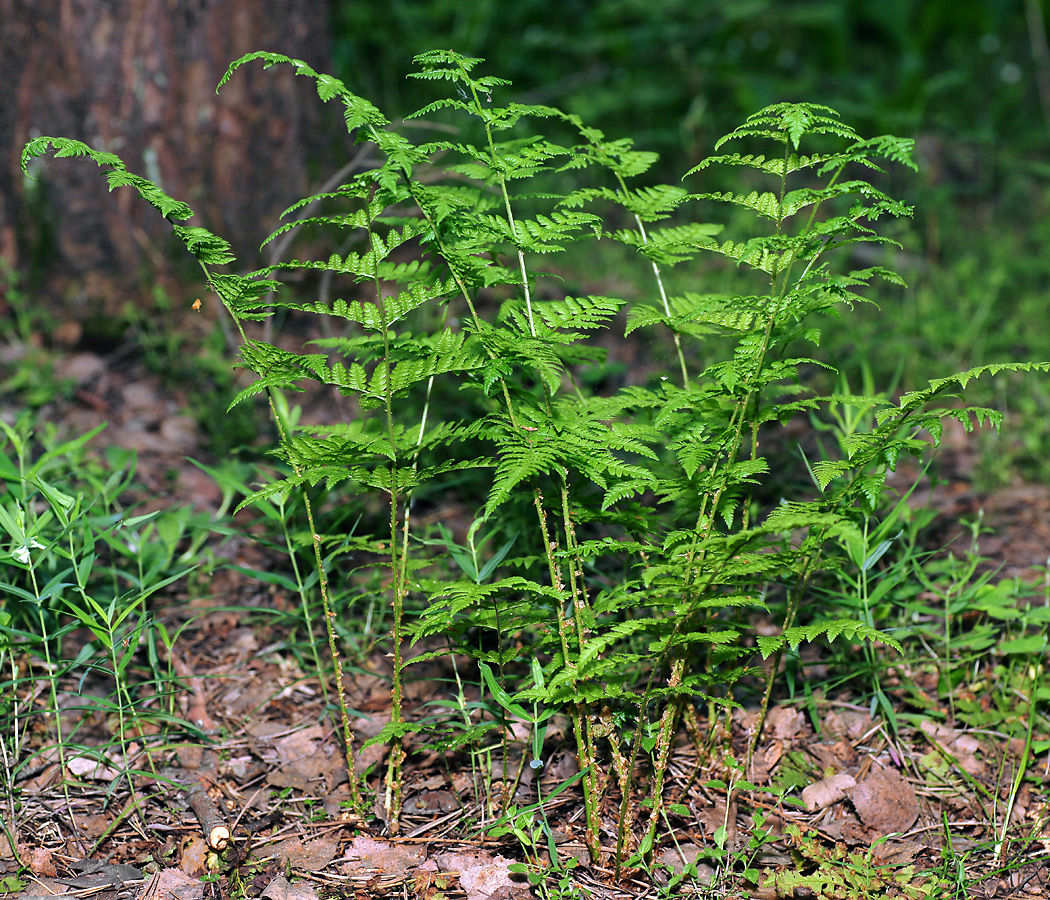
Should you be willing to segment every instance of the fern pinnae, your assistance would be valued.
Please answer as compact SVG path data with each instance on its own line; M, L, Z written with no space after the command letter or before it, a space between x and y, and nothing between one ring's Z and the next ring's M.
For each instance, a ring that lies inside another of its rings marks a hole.
M317 73L304 63L274 54L258 53L248 55L233 63L220 83L220 88L236 67L254 59L263 59L265 67L281 62L291 63L299 74L305 74L315 78L319 95L323 101L339 96L346 108L345 116L348 128L366 127L382 151L397 158L402 167L409 166L414 159L409 146L400 138L387 138L378 130L389 123L373 106L352 96L338 80ZM406 586L408 528L407 505L401 552L398 552L398 507L400 501L396 479L391 479L388 486L390 498L390 555L394 592L393 630L392 639L394 658L392 692L392 727L398 735L403 722L401 706L402 636L403 608ZM375 207L366 214L347 222L367 229L370 251L364 256L354 256L355 262L349 267L345 261L335 262L335 267L365 277L371 276L375 290L385 360L390 360L389 324L381 287L378 281L378 260L389 253L389 247L372 229ZM401 802L400 766L403 755L399 737L392 739L386 782L385 800L391 817L391 827L396 832ZM392 403L393 389L388 380L381 378L377 385L381 390L392 457L396 463L400 449L394 434ZM327 582L309 504L307 510L314 541L326 618L330 615L327 599ZM333 645L332 650L341 684L341 668L338 655ZM385 186L381 172L374 178L380 186ZM346 723L345 699L341 690L340 698ZM385 185L388 191L394 186L388 178ZM356 778L351 780L356 790Z
M730 425L728 446L724 456L719 458L714 465L721 465L723 474L712 492L706 493L701 504L687 558L687 584L693 585L698 571L697 552L701 533L708 533L724 493L732 478L732 470L743 436L744 417L753 399L757 405L760 388L759 373L769 348L776 316L768 314L759 344L754 354L756 365L748 375L744 393L737 401ZM788 141L797 149L799 139L810 125L809 111L791 120L786 129L787 133L756 128L755 124L765 118L760 114L716 145L716 149L726 140L747 134L783 140L785 147L785 160L781 169L779 197L774 203L772 194L730 195L720 194L708 195L708 199L725 200L754 209L772 220L777 233L781 231L785 217L786 175L788 168ZM782 261L770 265L767 257L756 258L746 252L738 255L769 273L771 296L778 298L774 305L780 307L789 290L791 269L797 252L794 246L790 246ZM674 719L673 704L665 712L660 725L660 757L666 754ZM753 463L757 461L757 424L752 424L751 457ZM681 662L676 659L672 664L671 682L680 681L683 669ZM651 841L657 822L657 815L654 809L646 834L646 840ZM819 206L816 202L811 211L810 220L803 232L809 231ZM815 261L815 257L810 259L801 282Z
M608 154L601 142L602 134L593 129L585 129L577 118L574 122L589 143L588 148L596 159L610 168L616 180L618 189L613 195L616 201L632 212L640 239L642 248L649 244L649 238L640 209L633 208L636 204L632 203L632 193L628 188L624 179L624 167L621 153ZM655 259L650 259L651 266L665 315L670 318L671 312L666 289L660 268ZM689 378L680 336L677 331L672 331L672 338L674 342L683 386L688 388ZM654 159L648 158L635 161L642 166L636 165L630 168L631 174L641 174ZM674 188L659 195L661 207L668 196L673 197L675 204L682 198ZM650 206L650 216L655 219L661 216L663 210Z

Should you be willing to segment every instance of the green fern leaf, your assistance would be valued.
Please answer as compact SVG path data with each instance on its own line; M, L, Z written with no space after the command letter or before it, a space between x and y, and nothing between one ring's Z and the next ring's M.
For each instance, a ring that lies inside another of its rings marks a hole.
M512 444L505 443L500 449L495 476L484 511L484 518L490 517L494 511L510 499L511 495L518 486L542 474L549 474L556 471L560 458L559 450L552 443L530 442L521 439Z
M173 224L172 228L173 232L183 243L189 252L205 265L225 265L236 260L230 246L226 241L203 228L199 227L188 228Z
M754 191L746 195L729 192L723 192L705 193L692 196L691 199L703 199L732 204L747 209L753 210L765 217L779 223L783 217L780 201L776 194L769 192L761 192Z
M533 306L535 313L546 327L553 330L571 326L577 328L592 329L601 327L614 317L623 305L623 300L605 296L590 295L583 297L568 297L558 300L537 302Z
M767 159L764 155L740 154L732 154L708 157L696 166L686 172L686 176L690 175L716 164L735 165L751 168L776 176L783 177L806 168L821 165L829 161L838 161L840 154L818 154L807 156L801 156L790 152L786 157L782 156Z
M860 139L854 130L839 122L836 111L826 106L803 103L778 103L767 107L748 117L744 124L715 143L716 150L729 140L750 136L768 138L791 146L797 151L802 137L808 134L832 134L856 141Z
M786 645L795 651L802 642L811 642L821 636L826 636L829 642L841 636L849 640L860 640L887 644L899 653L903 653L903 649L896 640L883 632L854 620L838 619L789 628L780 635L770 636L760 636L755 639L760 652L765 660Z
M899 411L910 412L923 406L936 396L956 387L964 389L969 382L987 374L995 375L1003 371L1019 371L1023 372L1040 371L1050 371L1050 362L1032 362L1030 363L1005 363L981 365L945 378L930 380L928 388L903 394L899 401ZM888 411L882 414L880 421L896 413Z
M23 173L28 174L27 168L31 160L43 156L53 146L57 157L87 156L100 166L110 167L106 175L110 190L124 186L133 187L140 196L156 209L169 221L190 219L195 213L187 205L170 197L155 184L147 179L129 172L122 161L114 154L97 151L84 143L63 138L39 137L28 143L22 152L21 163ZM175 234L193 255L207 265L221 265L233 261L234 257L227 242L200 227L186 228L173 223L172 227Z

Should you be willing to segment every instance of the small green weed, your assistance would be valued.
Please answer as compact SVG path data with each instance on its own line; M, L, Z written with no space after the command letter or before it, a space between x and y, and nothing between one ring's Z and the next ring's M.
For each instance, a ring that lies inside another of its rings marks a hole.
M790 837L798 855L796 866L770 876L762 886L775 889L778 896L797 896L801 893L816 897L829 897L857 900L881 896L897 896L918 900L944 896L945 885L937 876L930 873L917 873L913 866L893 867L879 864L874 860L878 844L864 852L850 852L841 844L829 850L813 835L804 832L796 825L790 823L784 831Z
M13 798L14 777L38 758L55 754L63 769L75 758L112 774L112 781L126 781L133 795L132 811L138 808L134 778L153 765L140 743L145 734L175 730L196 732L163 698L173 696L172 677L164 678L160 662L174 637L153 616L149 599L189 576L207 556L201 550L209 535L210 518L179 508L137 516L121 506L122 498L134 481L135 455L112 448L108 462L88 459L87 445L104 426L66 442L32 436L25 419L13 426L0 421L5 439L0 444L0 527L3 533L0 555L6 569L0 587L0 662L7 674L0 713L7 738L0 745L4 757L5 789ZM22 698L32 696L38 671L44 671L51 713L53 740L31 752L24 738L40 711ZM79 734L93 715L105 719L114 737L108 744ZM141 647L148 648L153 665L147 679L140 678L135 661ZM77 679L82 700L65 696L67 680ZM62 787L69 802L70 780L63 778Z

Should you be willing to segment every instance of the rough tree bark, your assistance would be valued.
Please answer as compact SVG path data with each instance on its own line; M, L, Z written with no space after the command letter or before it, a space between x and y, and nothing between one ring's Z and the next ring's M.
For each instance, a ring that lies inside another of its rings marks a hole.
M284 67L264 71L259 63L240 71L217 97L214 88L229 62L251 50L266 49L305 59L322 71L327 67L326 3L315 0L0 0L0 153L0 261L31 276L34 295L63 300L73 316L117 309L134 291L141 298L142 279L170 273L176 250L167 225L128 188L109 194L96 166L88 161L57 160L39 166L37 183L24 181L18 169L23 143L37 135L65 135L120 154L130 169L158 181L166 192L196 209L200 223L231 241L239 257L250 263L280 211L307 191L307 166L323 112L312 83Z

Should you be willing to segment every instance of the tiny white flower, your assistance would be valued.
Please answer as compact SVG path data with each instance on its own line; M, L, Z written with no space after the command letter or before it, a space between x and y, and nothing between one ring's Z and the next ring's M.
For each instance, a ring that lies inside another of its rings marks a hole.
M30 560L30 549L44 549L44 545L40 544L35 538L30 538L28 542L20 547L16 548L12 550L12 556L18 561L23 564L28 564Z

